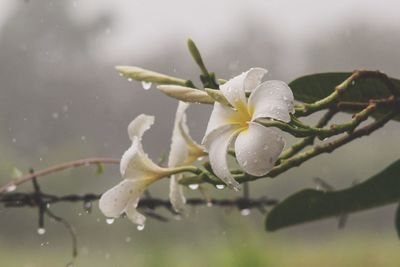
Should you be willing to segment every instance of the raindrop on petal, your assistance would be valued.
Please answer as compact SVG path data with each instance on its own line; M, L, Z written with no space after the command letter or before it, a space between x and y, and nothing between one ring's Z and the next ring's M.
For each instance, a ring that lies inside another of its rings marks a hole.
M130 82L132 82L134 80L131 78L126 79Z
M144 230L145 226L143 223L142 225L138 225L137 228L138 231L140 231Z

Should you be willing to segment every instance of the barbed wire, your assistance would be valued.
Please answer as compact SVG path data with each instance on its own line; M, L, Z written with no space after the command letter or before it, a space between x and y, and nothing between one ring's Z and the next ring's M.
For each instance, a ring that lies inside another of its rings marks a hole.
M54 203L77 203L82 202L84 210L89 214L92 210L92 204L101 198L101 194L91 193L81 194L71 194L59 196L57 195L44 193L41 188L35 176L31 179L34 191L28 192L9 192L0 194L0 203L6 208L25 208L23 207L37 208L38 212L38 234L45 234L45 216L51 219L62 224L68 231L71 237L72 243L72 260L65 266L71 266L78 253L77 238L75 228L65 219L55 214L50 208ZM227 207L237 208L243 212L242 214L248 214L252 208L265 215L268 207L272 207L278 204L278 200L264 196L257 198L251 198L249 194L249 188L247 183L244 183L244 196L230 199L198 198L189 198L185 201L188 206ZM163 222L169 221L168 217L157 213L156 209L163 208L170 212L173 216L180 215L173 208L169 200L158 198L153 198L147 190L144 196L139 202L138 207L142 213L151 218ZM34 170L30 169L30 174L34 176Z

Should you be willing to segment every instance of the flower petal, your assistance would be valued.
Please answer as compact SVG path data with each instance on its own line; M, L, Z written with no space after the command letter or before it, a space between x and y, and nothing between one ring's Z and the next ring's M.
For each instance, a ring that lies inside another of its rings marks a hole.
M251 121L255 121L256 119L263 118L269 118L285 122L289 122L291 119L290 114L287 108L287 106L283 101L275 100L267 100L263 102L259 101L255 107L254 105L254 111L252 115Z
M245 106L247 102L245 94L246 91L249 92L253 91L260 83L262 78L267 72L267 70L260 68L252 68L247 71L231 79L224 84L220 86L220 89L230 104L237 109L240 109Z
M230 144L240 131L240 127L233 125L228 125L215 130L208 135L207 138L206 148L208 149L210 162L213 171L222 181L226 183L228 187L238 190L240 187L239 183L235 180L229 170L227 160L227 150Z
M172 136L171 146L168 161L168 166L173 167L184 164L190 164L197 158L197 154L203 153L203 149L189 136L188 132L188 128L186 122L186 116L185 112L189 105L183 102L179 102L176 114ZM170 181L170 201L174 209L178 212L182 212L186 201L183 194L183 190L182 186L178 184L179 179L183 176L179 175L172 175Z
M110 217L115 218L120 216L124 212L127 207L127 205L133 201L136 201L136 205L141 195L144 191L148 185L148 182L144 180L129 180L125 179L117 185L105 192L101 197L99 201L99 207L102 212L106 217Z
M244 89L246 92L250 92L255 90L256 87L260 84L263 77L268 71L266 69L260 68L252 68L246 72L245 73L244 85Z
M160 167L151 160L148 157L144 152L142 147L141 142L137 136L134 136L132 140L132 145L123 155L120 162L120 171L123 179L148 179L153 180L158 178L164 176L167 171L166 169Z
M286 122L290 121L290 117L289 113L294 113L294 99L293 94L291 90L287 84L281 81L274 80L265 82L259 85L250 96L248 103L250 109L254 110L252 120L259 118L271 118L279 120Z
M146 131L153 125L154 121L154 116L144 115L146 114L142 114L138 116L129 124L128 129L128 135L133 142L133 137L138 137L140 140L143 135L145 131Z
M265 127L256 123L250 122L248 131L242 131L238 136L235 142L235 150L236 158L240 166L248 173L255 176L262 176L268 173L274 165L277 159L284 147L285 143L281 135L280 130L270 127Z
M146 219L146 217L136 210L137 206L140 199L138 198L136 199L132 199L127 205L125 211L125 213L128 219L132 221L135 224L144 226Z
M183 186L178 183L179 179L181 179L182 175L180 174L176 174L178 175L173 175L171 176L170 185L170 189L169 196L171 204L175 211L180 212L184 212L185 208L186 199L183 192Z
M184 163L189 164L193 162L196 158L204 153L204 149L193 140L189 134L189 132L186 121L186 116L185 112L189 105L183 102L179 102L178 109L177 109L172 137L171 146L168 161L168 167L174 167L180 165Z
M212 131L221 127L222 126L231 124L240 123L240 122L239 118L235 119L238 115L236 111L229 107L228 107L216 102L214 105L207 127L206 131L205 136L202 142L204 144L207 137Z

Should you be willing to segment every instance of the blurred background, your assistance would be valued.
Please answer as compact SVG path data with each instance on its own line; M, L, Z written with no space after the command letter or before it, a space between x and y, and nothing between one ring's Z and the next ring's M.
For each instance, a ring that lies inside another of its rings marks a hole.
M156 123L144 138L144 149L155 160L168 151L176 103L153 88L144 91L141 84L121 78L114 69L114 65L135 65L183 78L191 78L198 84L198 69L192 61L186 48L186 40L190 37L197 43L209 68L222 78L229 78L255 66L268 68L268 79L280 79L287 82L306 74L328 71L349 71L360 68L384 71L393 77L400 78L400 22L398 1L264 1L254 0L222 1L88 0L1 0L0 9L0 183L9 181L14 166L26 173L30 167L38 169L57 163L93 156L120 157L130 143L126 131L127 124L140 113L156 115ZM192 209L188 218L176 220L167 212L160 213L172 218L169 223L148 220L145 230L139 231L125 218L108 225L95 204L92 214L86 214L80 204L53 204L52 210L72 223L77 231L79 256L73 266L344 266L396 266L400 263L399 244L394 228L394 205L353 215L344 230L337 230L337 221L332 219L286 229L276 233L264 233L264 216L255 211L248 216L241 216L239 211L205 207ZM399 123L393 122L371 136L354 142L330 155L321 156L272 180L256 181L249 186L253 197L264 195L280 199L303 188L315 187L312 178L318 176L328 181L337 188L347 188L353 181L366 179L399 158ZM0 208L0 265L26 267L65 266L71 257L69 235L62 225L47 220L45 235L37 235L37 209L6 209ZM118 166L108 166L104 175L96 176L95 167L68 171L42 178L40 182L44 191L58 194L81 193L101 193L119 181ZM189 114L189 126L194 139L201 140L212 107L192 105ZM169 185L163 181L151 188L152 195L167 198ZM214 197L236 197L235 193L208 187L208 193ZM186 190L188 196L200 196L199 192ZM17 190L31 190L29 183ZM339 115L336 120L347 119L348 115Z

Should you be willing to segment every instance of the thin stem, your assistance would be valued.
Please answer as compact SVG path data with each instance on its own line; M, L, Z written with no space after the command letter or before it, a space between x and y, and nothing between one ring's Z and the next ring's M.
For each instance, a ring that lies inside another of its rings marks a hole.
M331 142L326 143L315 146L311 149L286 160L283 160L280 165L274 167L266 177L275 177L280 174L292 168L300 165L306 161L319 155L323 153L330 153L342 146L356 139L370 134L383 126L390 120L398 114L397 110L389 113L384 116L380 119L364 127L357 130L352 133ZM250 180L257 180L263 177L251 177ZM243 176L243 180L248 180L247 176Z
M300 165L306 161L319 155L323 153L330 153L342 146L356 139L361 137L366 136L385 125L388 121L395 117L400 112L397 110L393 110L378 120L370 124L334 141L315 146L311 149L307 151L298 154L288 159L282 160L280 164L276 166L269 172L267 176L263 176L259 177L249 175L244 173L240 174L233 174L234 177L238 182L243 183L248 181L252 181L268 177L272 178L277 176L282 173L292 168ZM188 177L185 177L180 180L180 183L185 185L189 184L205 182L202 176L192 176ZM217 184L213 181L206 181L215 184Z
M338 103L341 95L348 89L353 82L360 78L375 78L381 80L386 86L391 95L396 97L400 95L400 92L395 86L388 76L382 72L376 71L356 70L347 79L337 86L331 94L324 98L313 103L308 104L304 104L296 107L296 116L299 117L306 116L320 110L326 109L332 107Z
M36 172L25 175L20 178L16 180L12 180L0 188L0 194L6 192L9 187L17 186L31 180L36 177L37 178L67 169L80 167L81 166L85 166L101 164L119 164L119 159L109 158L88 158L86 159L82 159L65 163L54 165Z
M316 136L321 139L323 139L346 132L352 131L370 116L377 108L377 104L372 102L366 108L354 115L352 119L346 123L338 124L333 124L328 128L324 128L312 127L304 124L296 119L292 119L291 123L286 123L278 121L273 120L261 119L258 120L259 123L267 127L275 127L279 128L284 131L289 133L296 137L305 137Z
M307 137L296 143L289 148L282 152L281 156L279 157L278 162L281 160L286 159L291 157L302 150L304 148L308 146L313 144L315 139L315 136L309 136L311 137ZM315 126L316 127L324 127L333 117L337 112L337 110L333 109L329 109Z

